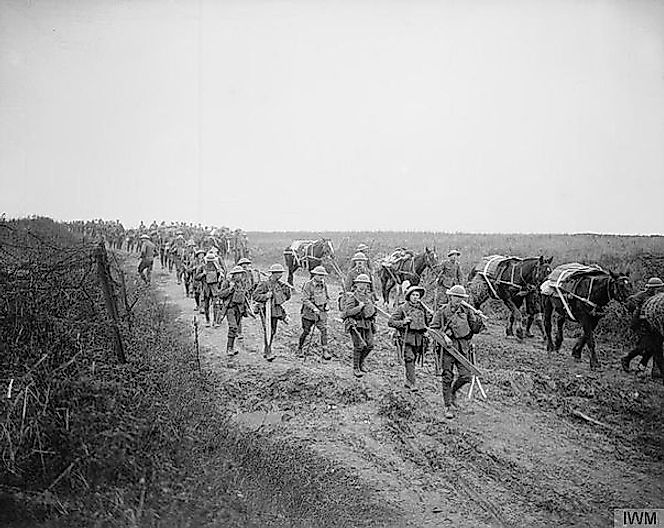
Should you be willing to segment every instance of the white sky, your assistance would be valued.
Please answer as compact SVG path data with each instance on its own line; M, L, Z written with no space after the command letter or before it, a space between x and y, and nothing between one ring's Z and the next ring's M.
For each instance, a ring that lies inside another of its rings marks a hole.
M664 2L655 0L595 1L433 1L348 0L254 1L3 0L0 4L0 210L10 215L45 214L59 218L119 218L127 224L165 219L240 226L250 230L309 229L380 229L489 232L564 232L663 233L664 216Z

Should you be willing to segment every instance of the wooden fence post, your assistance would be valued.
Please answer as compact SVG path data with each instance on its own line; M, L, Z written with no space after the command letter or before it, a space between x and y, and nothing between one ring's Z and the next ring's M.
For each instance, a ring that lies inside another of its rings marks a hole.
M111 329L114 340L114 350L119 362L123 364L127 362L124 345L120 330L117 302L111 278L107 252L103 240L101 240L95 249L94 254L97 265L97 269L98 277L102 286L106 307L111 323Z

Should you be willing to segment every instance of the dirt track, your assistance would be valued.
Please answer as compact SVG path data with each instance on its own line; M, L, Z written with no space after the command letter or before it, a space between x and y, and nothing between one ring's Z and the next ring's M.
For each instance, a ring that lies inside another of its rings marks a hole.
M501 323L490 323L488 332L477 337L479 366L485 371L484 383L489 399L485 402L462 398L460 415L450 422L442 416L442 396L430 361L417 371L420 393L412 394L402 389L403 368L399 365L384 321L380 321L376 349L367 362L371 372L359 381L352 376L350 344L334 311L330 318L330 345L335 358L327 363L319 357L317 334L304 360L294 356L300 328L298 293L287 305L291 325L281 326L273 348L279 357L270 364L262 358L262 337L257 320L245 319L244 341L239 343L240 354L229 360L225 354L226 328L205 328L203 316L198 316L202 367L214 371L222 382L218 392L237 409L236 423L253 435L266 431L310 446L330 460L361 476L364 482L402 512L405 526L611 526L613 507L664 507L664 494L661 405L664 397L663 386L618 371L618 351L610 352L602 370L590 373L586 362L577 365L568 358L569 342L560 357L549 357L537 339L522 342L504 337ZM155 284L162 295L181 310L180 322L190 328L195 314L193 299L187 298L173 276L155 270ZM571 409L579 409L603 422L605 426L587 423L573 417ZM638 409L655 405L660 411L656 422ZM331 295L335 301L338 287L332 284ZM301 287L303 276L296 276L296 285ZM605 402L616 400L610 409Z

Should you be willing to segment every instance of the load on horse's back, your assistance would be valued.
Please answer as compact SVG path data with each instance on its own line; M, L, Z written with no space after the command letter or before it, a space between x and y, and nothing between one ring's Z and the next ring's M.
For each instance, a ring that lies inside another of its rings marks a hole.
M526 335L531 336L530 329L537 315L541 313L539 288L552 270L550 265L553 257L547 259L543 256L522 258L513 256L491 255L483 258L471 271L468 278L468 287L472 304L478 309L490 298L501 300L511 313L506 330L507 336L514 335L515 330L518 338L523 338L524 334L520 309L525 300L528 316L526 327ZM538 323L544 335L544 330L541 326L541 321L537 318Z
M303 268L310 271L322 264L323 259L328 258L335 259L334 247L331 239L325 238L321 238L317 240L294 240L291 245L284 249L284 258L288 274L288 283L293 286L293 280L294 272L299 268Z
M572 351L575 360L580 361L583 347L587 344L590 354L590 367L594 368L600 366L596 353L593 332L602 316L605 307L612 299L624 304L630 293L629 273L616 273L605 270L598 266L587 266L577 263L570 263L556 267L541 286L544 308L544 322L547 339L547 351L558 351L562 345L564 324L568 318L581 324L583 328L583 334L576 342ZM551 335L553 312L557 313L557 334L554 342Z
M387 306L389 302L390 291L397 285L401 285L404 281L408 281L412 285L416 285L420 282L422 275L427 268L432 270L439 264L435 250L426 246L422 253L416 254L412 251L404 248L398 248L389 256L379 262L379 269L378 273L380 278L383 301Z

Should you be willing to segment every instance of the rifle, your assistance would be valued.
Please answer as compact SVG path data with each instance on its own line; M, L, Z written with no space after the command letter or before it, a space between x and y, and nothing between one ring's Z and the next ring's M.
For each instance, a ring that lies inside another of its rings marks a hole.
M461 301L461 304L465 307L469 309L475 314L481 318L488 321L489 317L485 315L482 311L476 308L469 303L465 301Z
M436 342L476 376L482 375L478 368L457 350L448 344L444 334L434 329L428 329L428 332Z

